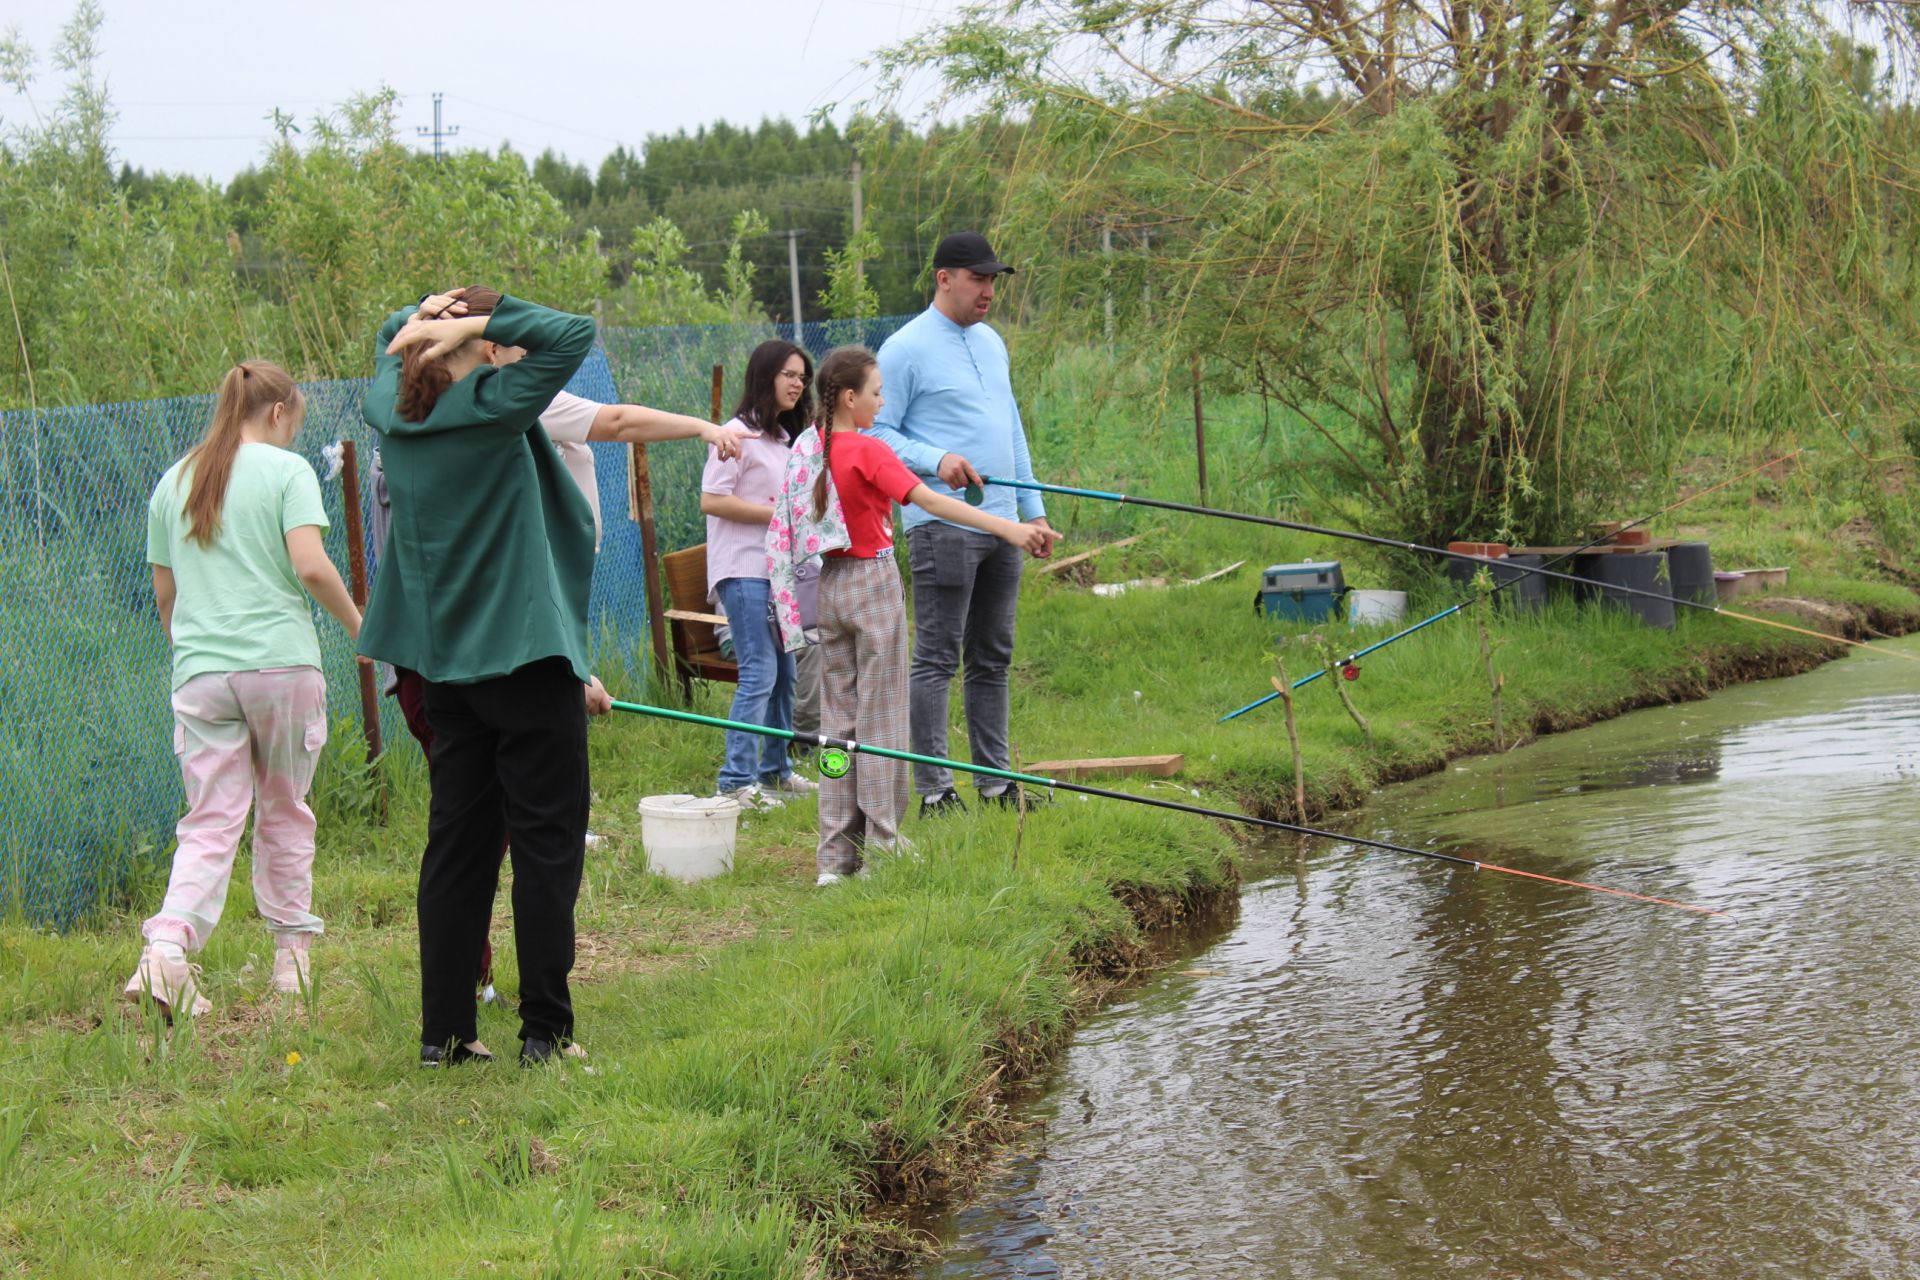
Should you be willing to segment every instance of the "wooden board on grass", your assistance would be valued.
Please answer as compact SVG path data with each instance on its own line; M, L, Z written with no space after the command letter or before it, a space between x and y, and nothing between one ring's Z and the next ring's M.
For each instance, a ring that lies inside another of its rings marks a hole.
M1056 574L1085 562L1104 552L1128 546L1138 542L1145 534L1139 534L1097 547L1091 550L1043 566L1037 571L1043 574Z
M1175 776L1184 766L1184 756L1180 754L1077 759L1040 762L1025 766L1024 771L1038 774L1055 775L1074 780L1105 774L1163 777Z

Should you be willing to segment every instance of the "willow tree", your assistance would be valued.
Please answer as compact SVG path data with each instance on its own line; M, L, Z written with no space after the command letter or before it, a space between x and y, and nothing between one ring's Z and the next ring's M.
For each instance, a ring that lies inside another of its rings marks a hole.
M951 97L1029 120L997 228L1049 281L1051 317L1090 336L1118 297L1125 326L1174 354L1201 353L1283 399L1338 446L1355 483L1391 506L1404 531L1434 537L1477 528L1524 536L1558 533L1666 464L1691 429L1780 436L1838 422L1862 458L1892 439L1915 389L1912 115L1885 102L1872 51L1910 54L1920 28L1904 4L1728 3L1699 0L1158 0L1017 0L978 7L887 56L894 83L932 69ZM1829 25L1837 16L1852 20L1850 46Z

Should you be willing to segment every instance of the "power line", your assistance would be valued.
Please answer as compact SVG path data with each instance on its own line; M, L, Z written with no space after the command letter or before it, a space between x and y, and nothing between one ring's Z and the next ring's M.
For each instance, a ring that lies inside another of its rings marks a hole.
M619 146L627 146L625 140L559 122L547 120L459 95L450 95L455 100L483 110L520 119L549 128L559 129Z
M138 135L112 134L112 140L115 144L126 142L156 142L241 141L258 140L273 137L271 129L259 133L241 134Z

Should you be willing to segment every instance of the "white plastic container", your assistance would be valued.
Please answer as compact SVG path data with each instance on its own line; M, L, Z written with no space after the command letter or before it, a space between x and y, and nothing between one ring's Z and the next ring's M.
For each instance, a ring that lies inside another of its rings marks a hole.
M740 806L731 798L672 794L641 798L638 808L642 821L642 842L650 870L688 883L728 873L732 868Z
M1348 592L1350 616L1350 622L1354 625L1390 624L1400 622L1405 615L1406 593L1401 591L1352 589Z

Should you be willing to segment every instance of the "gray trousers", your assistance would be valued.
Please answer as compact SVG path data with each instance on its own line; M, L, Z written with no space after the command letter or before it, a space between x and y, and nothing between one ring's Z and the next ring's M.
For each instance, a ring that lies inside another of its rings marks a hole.
M948 758L948 711L951 682L964 660L963 701L972 763L1010 770L1008 673L1013 653L1017 604L1025 552L997 538L936 521L907 530L914 610L914 643L909 675L912 749L915 753ZM937 796L954 784L947 768L915 764L914 789L923 798ZM1007 788L1005 780L980 778L975 781L982 795L997 795Z
M906 700L906 618L900 576L892 553L876 559L825 557L820 584L819 617L822 640L822 731L831 736L898 751L908 736ZM885 757L856 754L849 772L841 778L823 777L820 783L817 870L847 875L860 868L866 850L894 848L910 797L906 763Z

